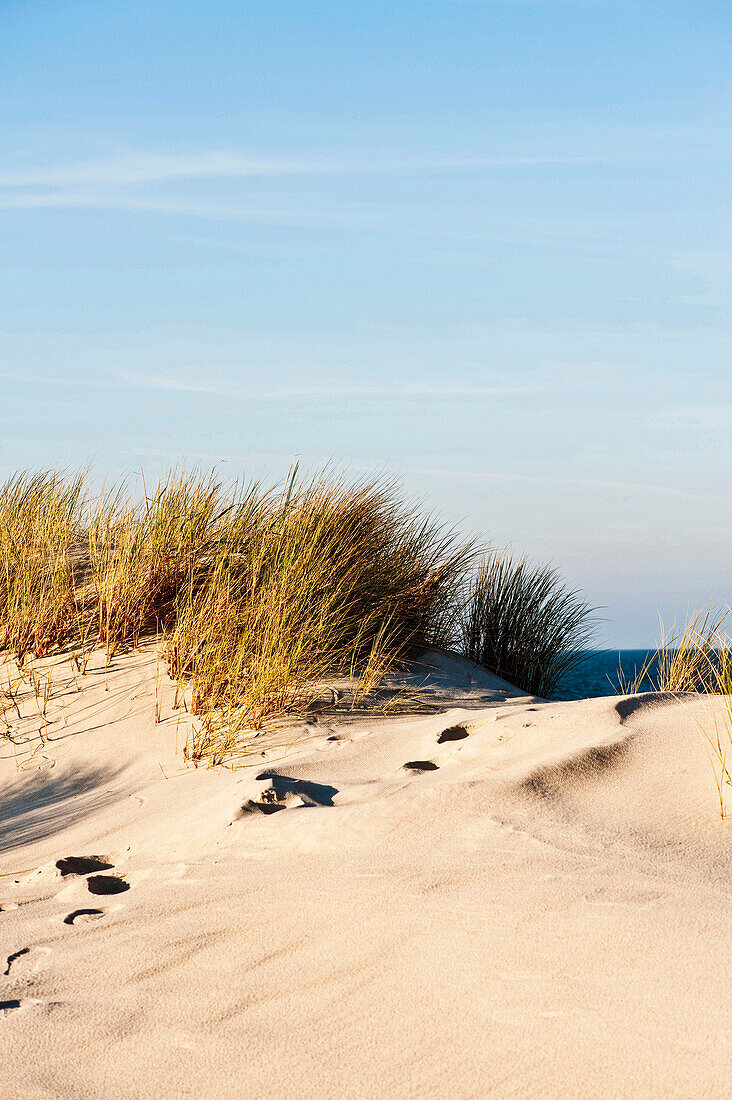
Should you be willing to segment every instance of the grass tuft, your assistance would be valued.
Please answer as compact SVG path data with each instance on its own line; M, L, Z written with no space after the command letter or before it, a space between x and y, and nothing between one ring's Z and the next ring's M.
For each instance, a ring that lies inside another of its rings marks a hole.
M22 664L29 655L40 657L63 645L77 629L79 612L74 574L83 536L82 511L83 474L70 477L55 471L43 471L36 473L22 472L9 479L0 489L0 649L11 650Z
M620 681L620 694L637 694L647 682L651 684L651 690L676 694L696 693L720 696L722 705L721 714L715 706L711 706L708 724L694 719L705 739L710 762L713 767L721 817L726 818L732 785L732 645L728 630L730 611L716 611L712 606L694 611L680 630L666 630L661 621L661 641L659 646L630 681Z
M493 551L487 555L470 585L460 623L460 651L467 657L530 694L550 699L555 693L562 679L582 661L593 632L592 611L577 592L566 587L555 570L547 566L532 567L526 559Z
M193 711L203 718L203 731L189 755L225 755L244 729L261 729L265 723L283 715L302 712L331 679L344 675L361 675L361 699L410 647L440 639L447 613L464 579L473 551L429 520L417 519L400 501L392 485L373 482L358 484L321 475L306 481L294 475L281 492L264 494L252 489L229 508L226 524L219 533L209 575L203 584L189 586L178 602L168 650L172 673L189 681Z
M105 492L91 504L84 499L85 478L52 472L20 473L0 488L0 648L12 652L25 672L36 658L62 646L69 649L73 668L83 674L94 646L103 645L107 659L149 634L162 635L162 651L179 688L178 696L196 717L196 729L186 753L193 761L221 762L267 724L337 696L330 688L341 678L350 678L354 706L363 706L386 675L416 646L448 647L461 631L463 653L534 694L552 695L561 676L576 663L576 650L587 635L587 606L548 569L532 569L523 561L489 554L471 583L476 551L430 517L421 516L403 501L393 481L353 481L326 471L309 478L294 471L283 486L271 490L254 483L222 488L212 473L171 471L141 498L124 486ZM32 681L40 716L44 719L52 682Z
M153 494L138 502L120 488L104 494L93 509L89 525L88 541L91 584L94 588L98 639L106 648L108 659L126 642L136 644L142 632L169 625L178 591L204 568L221 504L221 491L213 476L172 471L162 478Z
M714 654L723 633L723 626L728 613L716 613L712 607L694 611L680 630L675 627L667 631L661 619L660 626L661 640L657 650L652 653L630 680L620 675L619 694L638 694L644 684L650 684L653 691L677 693L692 692L714 692L716 680Z

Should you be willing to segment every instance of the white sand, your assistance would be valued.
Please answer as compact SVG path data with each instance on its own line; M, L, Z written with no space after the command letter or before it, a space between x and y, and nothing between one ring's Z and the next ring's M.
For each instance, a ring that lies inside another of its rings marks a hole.
M732 1094L729 822L720 819L713 771L695 718L707 720L713 701L644 697L550 704L525 699L471 666L436 656L429 689L451 707L447 713L399 718L328 719L279 735L280 746L239 770L186 770L179 753L186 732L165 688L162 723L155 725L155 657L139 652L108 672L91 671L79 693L57 672L46 745L0 743L0 1003L0 1096L4 1097L583 1097L720 1097ZM57 859L100 856L130 888L113 896L91 894L86 876L60 873ZM42 725L31 692L20 703L24 721L7 712L15 741ZM438 743L442 732L458 725L468 736ZM281 812L246 811L250 802L285 806ZM436 770L404 770L409 761L432 761Z

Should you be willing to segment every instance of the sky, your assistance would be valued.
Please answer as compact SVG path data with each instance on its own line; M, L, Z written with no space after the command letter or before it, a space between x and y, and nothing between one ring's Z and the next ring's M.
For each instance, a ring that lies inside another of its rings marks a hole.
M658 614L668 624L702 602L732 603L732 424L731 9L727 0L410 0L286 3L275 0L4 0L0 7L0 273L1 478L25 467L90 465L99 480L143 468L148 479L176 462L218 464L223 475L281 478L294 460L311 469L331 462L354 473L395 475L406 497L461 530L552 565L598 609L598 646L646 646L658 640Z

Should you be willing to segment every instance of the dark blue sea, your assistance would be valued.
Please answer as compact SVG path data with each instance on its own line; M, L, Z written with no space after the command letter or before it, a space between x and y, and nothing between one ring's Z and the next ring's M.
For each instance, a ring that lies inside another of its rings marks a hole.
M656 651L650 650L625 649L627 650L600 650L589 653L582 663L559 687L556 693L556 699L575 699L613 695L618 693L621 675L628 681L632 681L645 662ZM653 685L647 678L640 686L640 690L652 690Z

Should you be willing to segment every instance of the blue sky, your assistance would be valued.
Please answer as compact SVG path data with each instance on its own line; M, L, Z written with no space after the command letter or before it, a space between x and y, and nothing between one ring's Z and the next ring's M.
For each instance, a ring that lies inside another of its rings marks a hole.
M656 640L659 609L667 621L701 600L732 600L730 293L732 289L730 7L705 0L392 0L388 3L9 1L0 6L0 340L3 405L0 476L26 465L92 463L101 478L144 466L149 476L174 461L220 462L225 473L281 476L293 459L398 473L407 492L461 527L553 563L602 610L601 645L643 645Z

